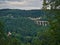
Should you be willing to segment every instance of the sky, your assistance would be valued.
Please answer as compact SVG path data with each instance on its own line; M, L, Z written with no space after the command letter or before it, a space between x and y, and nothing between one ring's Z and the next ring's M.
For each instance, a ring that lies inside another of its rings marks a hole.
M8 9L6 8L11 9L23 9L27 10L34 9L41 9L42 7L42 2L44 1L40 0L0 0L0 9Z

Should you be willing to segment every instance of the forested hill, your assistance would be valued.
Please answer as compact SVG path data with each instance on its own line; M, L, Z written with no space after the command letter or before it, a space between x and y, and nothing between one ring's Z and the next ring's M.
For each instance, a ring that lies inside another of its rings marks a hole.
M11 15L16 16L20 16L18 15L22 16L31 17L29 16L34 17L38 17L44 15L44 11L40 10L26 10L14 9L0 9L0 16Z

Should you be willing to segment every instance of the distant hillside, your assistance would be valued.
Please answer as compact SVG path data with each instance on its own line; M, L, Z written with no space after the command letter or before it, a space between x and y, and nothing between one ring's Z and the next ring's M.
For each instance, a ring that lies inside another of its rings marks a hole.
M5 32L9 32L9 31L12 32L12 33L15 32L15 33L18 33L21 34L22 36L33 36L33 35L35 36L37 32L37 31L43 31L44 29L43 28L45 28L44 26L40 26L34 23L34 21L30 20L29 18L26 18L27 17L11 18L11 17L2 17L0 18L0 22L1 20L4 21L5 24ZM47 28L47 27L46 28Z
M9 32L11 33L11 37L14 37L20 41L24 43L27 43L27 42L32 42L33 40L36 39L36 37L38 37L40 31L41 33L40 35L42 35L43 32L45 32L46 30L48 30L49 26L42 26L42 25L40 25L39 24L37 25L37 23L36 23L39 20L45 21L47 18L46 18L46 15L44 11L41 10L19 10L19 9L2 9L0 10L0 21L3 21L4 22L4 31L6 33L7 36ZM44 14L45 14L45 15ZM43 15L44 15L44 16ZM41 36L42 37L42 36Z
M44 11L40 10L25 10L13 9L1 9L0 12L0 16L11 15L15 16L19 16L30 17L36 17L43 16L44 15Z

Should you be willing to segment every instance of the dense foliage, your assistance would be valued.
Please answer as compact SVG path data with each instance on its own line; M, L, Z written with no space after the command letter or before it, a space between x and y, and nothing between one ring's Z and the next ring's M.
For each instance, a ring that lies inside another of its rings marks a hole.
M33 11L27 10L29 11L25 11L15 10L17 11L13 10L3 9L4 10L0 10L0 21L3 21L1 22L0 23L0 45L60 45L60 10L55 10L57 9L53 10L45 10L41 12L40 12L36 10L31 10ZM49 22L49 26L48 26L44 27L46 26L41 26L37 25L34 21L31 20L27 17L38 17L42 15L44 15L44 18L46 15ZM8 36L8 32L11 32L11 35ZM50 2L56 2L54 1L56 0L52 1ZM49 13L46 13L47 12Z
M27 16L22 16L18 15L17 17L14 15L10 15L12 14L8 15L10 14L6 15L0 16L0 20L4 22L3 25L5 26L1 28L4 28L4 30L2 29L4 32L6 38L4 39L6 40L2 40L6 42L4 44L4 42L0 45L5 45L3 44L10 45L35 45L35 42L36 44L37 45L38 45L39 41L38 43L36 42L34 41L38 41L43 37L42 34L44 32L48 29L48 27L42 26L37 25L34 21L30 20ZM9 36L8 37L8 32L11 32L11 35ZM41 36L40 38L39 33L40 34ZM5 11L5 13L6 13L6 12ZM32 15L32 17L33 17L33 16ZM45 17L45 16L44 15L44 17ZM41 32L41 34L40 33Z

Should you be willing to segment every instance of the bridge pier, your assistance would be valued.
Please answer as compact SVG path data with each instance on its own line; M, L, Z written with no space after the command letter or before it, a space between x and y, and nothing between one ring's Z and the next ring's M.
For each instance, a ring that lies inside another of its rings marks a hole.
M47 21L36 21L38 25L42 26L46 26L50 23Z

